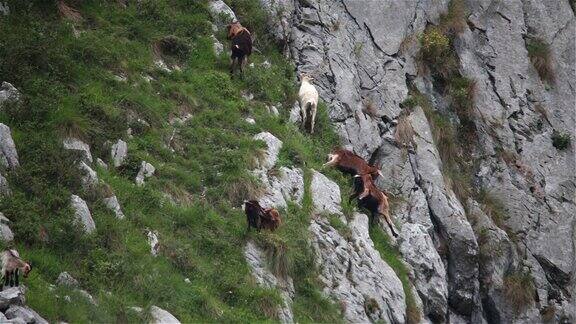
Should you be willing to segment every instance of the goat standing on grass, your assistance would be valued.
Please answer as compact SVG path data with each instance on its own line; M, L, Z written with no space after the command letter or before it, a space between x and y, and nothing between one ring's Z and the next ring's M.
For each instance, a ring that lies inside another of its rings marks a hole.
M239 66L240 72L243 72L243 67L247 64L248 58L252 52L252 37L249 31L244 27L240 24L241 23L237 21L232 23L227 26L228 34L227 38L231 40L231 61L230 72L233 74L236 66Z
M301 75L301 86L299 92L299 100L301 111L303 127L306 129L306 125L309 117L310 127L310 134L314 134L314 125L317 111L318 97L318 93L315 87L310 83L313 79L312 77L305 75Z
M365 208L371 212L372 216L371 223L373 224L376 218L383 216L391 231L393 236L397 237L398 235L394 228L392 220L389 211L389 204L387 195L376 187L370 174L354 175L354 193L349 197L349 201L357 197L359 207Z
M8 249L3 251L1 255L2 267L2 273L4 280L4 286L19 286L19 272L22 271L23 277L26 278L31 270L30 264L20 259L19 255L17 251L12 249Z

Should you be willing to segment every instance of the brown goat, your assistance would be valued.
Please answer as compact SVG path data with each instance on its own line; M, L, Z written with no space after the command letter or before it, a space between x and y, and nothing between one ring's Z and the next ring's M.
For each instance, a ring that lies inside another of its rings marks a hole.
M241 73L248 60L248 58L252 52L252 37L249 31L238 22L234 22L227 26L228 34L228 38L231 39L231 59L230 72L233 73L237 65L241 71Z
M392 220L389 211L389 204L387 195L377 188L371 175L369 174L359 174L354 176L354 193L349 197L349 201L357 197L358 197L359 206L367 209L371 212L372 216L371 222L373 222L382 215L389 227L394 237L398 236L394 228Z
M266 208L261 207L257 200L252 200L248 201L245 201L243 208L247 217L248 227L248 231L253 227L257 229L258 231L263 228L273 231L277 229L281 223L281 219L279 214L277 210L273 208Z
M265 208L264 211L263 217L261 219L261 224L262 228L267 229L274 231L279 227L281 223L281 219L279 213L276 209L272 208Z
M354 176L359 175L369 174L375 179L379 175L383 176L379 168L370 165L361 157L348 150L338 148L333 150L328 156L328 161L322 166L333 166L337 168L343 172Z

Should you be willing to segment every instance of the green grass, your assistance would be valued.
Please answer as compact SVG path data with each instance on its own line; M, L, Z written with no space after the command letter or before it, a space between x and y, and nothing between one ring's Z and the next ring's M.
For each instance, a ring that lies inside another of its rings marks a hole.
M311 200L308 192L302 208L292 205L281 213L285 224L275 233L246 234L240 202L260 192L259 182L248 172L263 144L252 140L253 134L268 130L284 142L278 165L303 167L308 187L311 168L319 170L329 150L340 142L330 125L325 104L319 106L317 134L309 136L287 121L288 109L281 109L281 117L269 116L264 106L281 103L283 108L293 105L296 86L292 65L287 62L266 32L266 17L256 0L228 1L246 26L254 31L261 54L251 55L256 67L232 79L228 73L228 57L214 55L210 38L211 29L205 1L179 0L144 1L121 8L117 3L92 0L69 2L82 14L83 22L62 21L53 2L36 0L25 6L11 0L11 15L0 20L4 36L0 42L0 76L23 92L23 100L0 111L0 121L11 127L22 167L13 172L5 172L14 194L0 201L0 208L11 220L19 252L35 266L27 283L27 303L50 321L85 322L139 322L146 319L128 309L132 306L148 308L153 304L170 311L182 321L262 322L274 319L274 308L280 301L278 292L260 288L254 281L242 254L246 239L253 238L269 253L273 272L294 277L296 292L293 309L298 322L341 322L339 309L322 295L314 255L308 241ZM127 218L118 221L104 205L101 194L82 191L76 155L64 150L60 141L67 136L77 137L90 144L93 156L109 161L110 144L121 138L128 142L129 158L120 169L97 169L99 176L118 197ZM86 199L98 228L95 234L85 236L73 222L69 203L72 192ZM75 294L63 288L48 289L61 271L68 271L99 301L96 307L79 298L64 299ZM136 187L133 180L142 159L155 165L157 172L143 187ZM174 131L167 119L184 111L193 114L192 119L180 127L172 140L173 152L166 146ZM161 246L159 257L151 257L145 234L146 228L158 231ZM153 60L159 58L182 69L169 74L154 68ZM347 186L347 179L335 170L323 170L328 176ZM256 95L254 101L246 102L239 93L246 90ZM257 120L256 126L243 122L248 114ZM145 120L149 126L131 120L130 115ZM268 70L259 65L266 59L272 64ZM114 75L125 75L127 82L116 81ZM133 138L126 137L127 126L132 127ZM215 35L225 44L224 32ZM73 27L81 33L76 38Z
M391 245L387 236L378 226L371 226L369 232L371 238L377 251L379 252L382 258L394 271L402 283L403 288L406 298L406 317L407 323L420 323L420 313L414 297L407 268L401 260L400 252L395 247Z
M558 150L563 150L567 149L570 145L571 141L571 138L569 133L565 133L554 131L553 135L552 136L552 143L554 147Z

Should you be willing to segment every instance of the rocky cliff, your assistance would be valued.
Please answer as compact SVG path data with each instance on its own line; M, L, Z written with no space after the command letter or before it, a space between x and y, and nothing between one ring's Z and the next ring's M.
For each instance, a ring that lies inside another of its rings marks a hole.
M380 187L389 191L394 197L393 215L402 229L398 245L412 272L411 278L422 302L426 318L434 322L511 322L574 321L576 314L576 222L574 145L559 145L558 138L574 137L576 81L575 66L575 16L570 1L515 0L511 1L317 1L261 0L269 14L270 27L299 71L311 74L343 144L382 168L385 176L379 180ZM447 33L454 61L452 76L470 81L466 101L470 108L465 116L453 108L458 94L425 56L423 35L453 28ZM539 63L535 48L546 46L545 69ZM451 154L460 156L455 168L450 168ZM446 155L445 146L455 140L455 148ZM464 136L468 132L474 133L464 141L451 138ZM465 175L464 183L454 180ZM328 244L319 249L335 249ZM349 297L335 296L343 301Z

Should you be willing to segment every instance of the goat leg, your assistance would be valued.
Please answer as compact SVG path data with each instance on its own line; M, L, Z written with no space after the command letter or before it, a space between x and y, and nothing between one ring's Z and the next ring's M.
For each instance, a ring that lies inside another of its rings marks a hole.
M16 269L14 273L15 286L18 287L19 285L19 269Z

